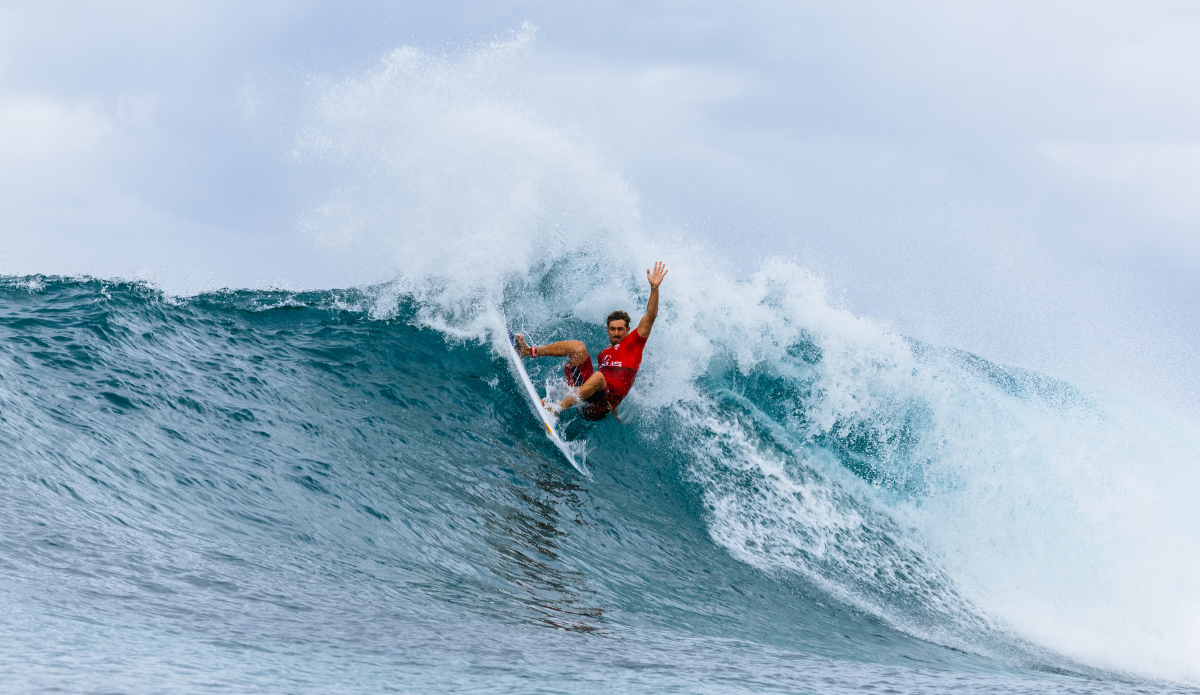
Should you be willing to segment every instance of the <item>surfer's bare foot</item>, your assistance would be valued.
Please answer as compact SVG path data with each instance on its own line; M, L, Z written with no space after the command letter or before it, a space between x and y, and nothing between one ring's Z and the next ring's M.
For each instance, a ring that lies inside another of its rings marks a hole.
M524 358L528 358L531 357L532 352L526 343L523 335L515 335L515 345L519 355Z

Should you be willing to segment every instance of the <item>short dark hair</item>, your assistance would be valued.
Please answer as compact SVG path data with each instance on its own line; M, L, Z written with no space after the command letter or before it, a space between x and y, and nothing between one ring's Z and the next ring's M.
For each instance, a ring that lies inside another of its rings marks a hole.
M631 327L631 317L625 311L617 310L609 314L606 321L606 327L614 320L624 320L626 324L627 329Z

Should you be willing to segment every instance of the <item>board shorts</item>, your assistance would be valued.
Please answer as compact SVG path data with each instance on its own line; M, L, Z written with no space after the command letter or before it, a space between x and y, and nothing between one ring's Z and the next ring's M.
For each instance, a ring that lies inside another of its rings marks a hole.
M606 390L601 390L587 399L581 401L577 407L580 417L586 420L593 421L601 420L609 414L611 410ZM564 370L568 384L574 388L580 388L594 372L590 353L587 360L575 366L564 365Z

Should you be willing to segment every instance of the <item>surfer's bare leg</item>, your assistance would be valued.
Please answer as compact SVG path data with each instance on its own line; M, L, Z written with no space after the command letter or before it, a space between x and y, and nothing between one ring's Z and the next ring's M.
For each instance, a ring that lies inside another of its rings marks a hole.
M597 371L592 374L577 391L568 396L561 402L560 406L561 410L565 410L581 400L586 400L599 392L604 390L606 386L606 381L603 374ZM542 350L539 346L538 353L540 356Z
M541 346L528 346L521 334L514 338L519 355L526 358L546 356L569 357L569 366L576 366L591 359L583 342L575 340L560 341Z
M546 356L569 357L568 366L576 366L585 362L590 362L591 358L583 342L575 340L560 341L541 346L528 346L520 334L514 338L519 355L526 358ZM568 409L577 402L588 399L606 388L606 380L601 372L596 371L575 391L562 400L556 412ZM543 406L547 405L543 398Z
M590 376L578 390L578 398L581 400L587 400L599 392L602 392L606 387L606 380L604 375L601 371L596 371Z

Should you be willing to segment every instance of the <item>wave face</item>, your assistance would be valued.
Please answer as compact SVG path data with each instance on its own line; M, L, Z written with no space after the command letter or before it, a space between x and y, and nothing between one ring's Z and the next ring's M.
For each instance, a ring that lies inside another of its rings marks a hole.
M568 436L584 447L595 481L581 479L545 440L485 330L503 312L544 338L580 335L595 349L603 334L586 313L554 317L559 280L589 266L587 256L567 256L538 274L510 279L495 303L455 312L400 285L311 293L228 291L178 300L142 284L32 277L4 279L0 288L0 524L1 675L15 690L312 692L445 691L530 692L840 692L870 686L908 691L1123 692L1178 691L1154 679L1194 680L1186 638L1195 580L1181 539L1197 529L1181 510L1194 434L1046 378L903 340L829 307L810 278L784 265L718 288L728 301L711 309L726 315L745 301L738 321L710 322L678 270L663 288L668 300L625 414L628 424L567 422ZM534 379L557 389L556 365L532 362Z

